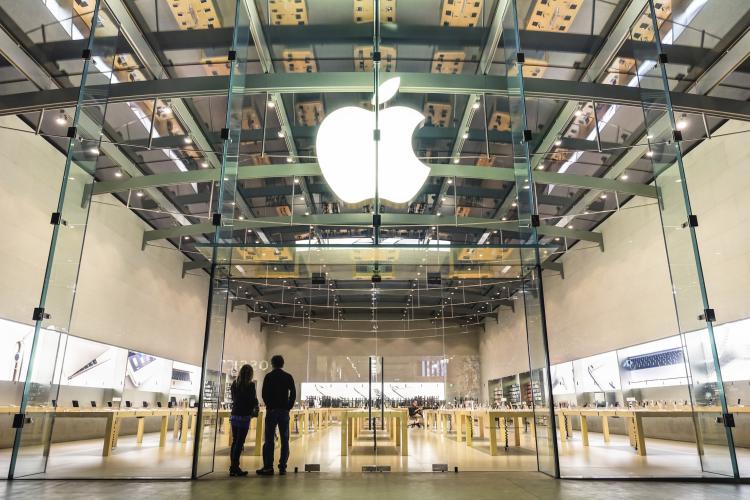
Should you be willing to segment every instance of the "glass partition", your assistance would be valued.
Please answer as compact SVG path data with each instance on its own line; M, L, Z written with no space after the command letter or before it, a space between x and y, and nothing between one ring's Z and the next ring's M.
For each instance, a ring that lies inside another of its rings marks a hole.
M67 155L56 212L51 215L52 237L39 306L34 311L35 331L30 347L30 359L20 407L13 426L17 428L9 476L22 477L45 472L54 412L52 401L57 399L59 384L56 367L65 332L69 330L81 255L87 222L103 118L106 113L106 101L110 88L99 84L110 81L116 49L117 32L103 33L98 29L97 19L107 14L97 1L92 10L92 21L86 37L87 42L77 106L68 134Z

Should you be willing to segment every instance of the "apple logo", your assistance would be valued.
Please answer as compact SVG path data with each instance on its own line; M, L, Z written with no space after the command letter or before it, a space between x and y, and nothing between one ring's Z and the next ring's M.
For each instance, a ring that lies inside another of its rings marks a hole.
M328 115L320 126L316 138L316 149L322 174L335 194L346 203L354 203L373 198L375 194L375 143L373 133L375 126L375 112L357 107L348 106L337 110ZM407 107L395 106L379 111L380 138L378 152L379 156L378 183L379 196L396 203L406 203L416 195L429 175L430 168L419 160L413 150L411 143L413 132L424 119L422 113ZM396 94L400 85L400 77L387 80L379 88L381 104L386 102Z

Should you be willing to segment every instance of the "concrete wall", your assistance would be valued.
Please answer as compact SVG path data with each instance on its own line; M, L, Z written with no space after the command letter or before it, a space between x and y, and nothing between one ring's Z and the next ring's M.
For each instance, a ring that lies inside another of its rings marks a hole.
M267 339L267 352L269 357L275 354L283 354L286 364L284 368L293 375L299 391L301 382L366 382L368 374L367 356L379 355L384 357L385 381L395 381L412 382L421 380L439 382L444 380L422 378L419 371L421 360L431 358L436 359L442 357L444 352L449 359L446 390L449 398L460 397L477 397L479 390L479 366L478 337L475 331L462 334L446 335L444 342L442 336L425 336L421 338L380 338L376 341L372 333L337 335L333 327L328 334L317 333L320 337L306 337L304 330L275 327L269 331Z
M596 229L604 234L605 252L579 244L561 259L565 270L565 278L545 272L545 295L551 362L557 363L677 334L678 330L659 213L654 200L635 198ZM744 229L750 221L750 209L745 201L750 187L750 151L746 146L747 134L726 135L750 128L746 123L729 122L711 140L703 142L685 157L685 167L694 213L698 215L700 225L697 231L710 303L716 310L719 324L750 317L750 306L742 284L750 282L750 237ZM500 314L500 324L488 319L486 332L480 336L483 366L482 373L483 388L490 379L527 370L525 337L524 324L518 316L503 310Z

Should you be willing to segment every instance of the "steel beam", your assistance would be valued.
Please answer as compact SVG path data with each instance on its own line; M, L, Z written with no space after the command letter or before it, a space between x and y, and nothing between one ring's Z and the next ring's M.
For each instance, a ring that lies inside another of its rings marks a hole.
M275 74L275 69L273 63L273 58L266 40L262 21L254 0L242 0L248 17L250 34L257 52L260 64L266 74ZM280 93L272 89L269 93L269 99L273 102L281 128L284 133L284 139L290 156L295 163L299 155L294 141L292 128L288 120L287 114L283 99ZM301 178L299 183L305 203L310 213L317 213L317 208L310 192L307 178Z
M372 93L372 81L367 73L357 72L329 73L297 73L248 75L242 90L245 94L280 93ZM172 99L188 97L226 95L229 79L223 76L200 77L128 82L112 85L109 103L146 100L155 98ZM524 82L526 98L587 101L640 107L641 103L640 89L630 87L549 79L529 79ZM456 75L421 73L393 73L403 79L399 92L468 95L474 94L507 95L505 76ZM750 121L750 102L724 98L671 92L675 112L702 113L720 118ZM47 109L56 109L75 106L76 87L0 96L0 115L22 114ZM92 86L92 91L86 105L98 103L96 86Z
M477 71L478 75L487 75L491 67L503 32L502 19L508 4L508 0L497 0L486 43L483 47ZM454 161L458 160L465 142L464 133L468 131L475 112L474 105L479 102L481 95L474 93L469 96L462 114L458 130L454 137L450 158ZM436 213L442 203L442 199L447 192L448 188L447 179L443 179L438 193L435 197L431 209L432 213ZM483 126L488 127L487 122Z
M370 213L352 213L348 214L316 214L307 216L287 217L272 217L233 221L232 225L235 230L296 226L334 226L368 227L372 226L372 218ZM427 226L491 228L511 232L518 231L517 221L502 221L471 217L460 218L457 225L455 219L433 215L415 214L396 214L384 213L382 217L382 227L402 227L409 226L422 227ZM203 223L188 226L148 231L144 232L143 241L144 248L149 241L187 236L194 236L209 233L216 228L212 224ZM572 229L549 225L541 225L538 229L539 233L546 236L566 238L572 240L583 240L593 242L603 247L603 239L601 233Z
M157 55L149 44L127 7L122 0L105 0L107 5L119 24L121 33L128 43L137 57L151 74L157 79L169 79L168 73L161 63ZM213 145L200 126L184 101L177 97L170 102L170 106L175 116L185 128L188 135L203 153L210 166L214 169L220 169L222 160L213 151ZM236 200L240 213L251 219L255 214L244 198L240 197ZM258 236L265 244L270 242L264 232L258 231Z
M99 182L95 184L93 194L100 194L183 184L218 181L219 171L212 169L168 173L137 177L129 179ZM553 184L602 191L608 191L652 198L657 198L656 190L653 186L572 174L549 172L537 172L534 179L541 184ZM238 168L237 180L263 179L283 177L322 176L319 164L315 163L304 164L283 165L242 166ZM431 164L430 177L454 177L509 182L514 181L512 168L481 167L461 165Z

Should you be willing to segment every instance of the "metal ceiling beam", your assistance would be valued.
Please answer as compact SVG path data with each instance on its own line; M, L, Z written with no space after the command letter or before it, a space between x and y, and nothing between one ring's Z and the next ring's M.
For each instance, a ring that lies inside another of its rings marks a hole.
M21 49L21 44L9 35L5 29L0 29L0 53L10 61L18 70L29 78L31 82L41 89L59 89L59 85L35 59ZM143 175L139 168L113 143L111 138L106 137L99 146L101 151L131 177L135 178ZM185 225L191 225L190 221L158 188L149 188L145 191L151 199L179 223ZM94 131L99 129L88 114L84 112L79 118L79 127L84 130Z
M478 75L487 75L490 70L503 32L502 19L508 4L508 0L497 0L487 39L482 51L477 71ZM465 142L464 135L469 130L475 111L474 105L479 102L482 94L474 93L468 97L461 119L458 130L454 138L450 158L455 162L459 157ZM443 179L439 192L434 198L431 209L432 213L436 213L442 202L443 196L447 193L448 187L447 179ZM488 127L487 122L483 126Z
M137 58L156 79L169 79L169 75L156 54L148 42L123 0L105 0L111 13L119 24L120 32L134 52ZM186 132L195 144L203 153L211 168L220 170L222 159L214 153L212 144L186 104L181 98L171 99L170 106L174 115L185 128ZM243 215L250 218L255 217L255 214L244 198L240 196L237 200L237 206ZM259 231L258 236L265 244L270 242L264 232Z
M296 73L247 75L243 91L247 95L269 92L284 93L372 93L372 80L366 72L328 72L324 73ZM223 76L208 76L165 80L155 80L118 83L109 89L108 103L135 101L157 98L172 99L187 97L227 95L228 78ZM524 82L526 98L586 101L641 107L641 90L630 87L549 79L529 79ZM506 77L495 76L418 73L393 73L403 79L399 92L407 93L450 94L469 95L474 94L507 95ZM19 114L47 109L55 109L76 106L77 87L0 96L0 115ZM722 118L750 121L750 102L731 99L670 92L675 112L701 113ZM94 96L84 102L88 105L99 102ZM99 95L93 85L90 96Z
M348 213L346 214L320 214L294 217L293 222L290 217L282 216L233 221L233 229L240 230L289 226L345 226L370 227L372 223L371 213ZM382 227L429 226L437 226L450 227L457 226L483 228L489 227L493 229L511 232L518 231L517 221L502 221L471 217L458 218L459 225L454 218L420 214L398 214L384 213L382 217ZM143 241L144 248L149 241L187 236L194 236L210 233L216 227L207 223L149 231L144 232ZM566 238L572 240L583 240L596 243L603 248L603 238L601 233L572 229L549 225L543 225L538 228L539 233L546 236Z
M218 181L219 171L212 169L185 171L137 177L129 179L99 182L94 185L93 195L99 194L194 183ZM656 189L651 186L615 180L563 173L547 172L536 172L535 181L540 184L553 184L602 191L608 191L653 198L657 196ZM303 163L305 164L281 165L244 166L238 168L237 180L245 180L286 177L321 176L322 174L319 164L315 163ZM509 182L514 182L513 170L508 168L484 167L461 165L431 164L430 177L454 177Z
M729 74L726 69L735 67L747 58L750 48L750 30L746 30L730 48L712 64L710 68L697 78L693 84L687 89L685 93L677 94L670 92L671 97L679 99L683 96L691 96L699 100L706 97L699 94L703 92L709 92L718 85ZM632 147L610 167L603 177L607 179L618 179L626 170L647 153L649 147L640 145ZM656 137L668 136L671 132L671 124L666 114L654 122L649 133ZM598 192L592 191L586 194L568 210L569 214L575 215L580 213L596 200ZM564 217L558 224L562 226L570 221L572 217ZM637 139L636 143L644 142L648 133L644 133ZM679 111L674 104L675 111Z
M265 73L270 75L275 73L272 56L263 29L263 24L254 0L242 0L248 16L250 33L262 68ZM289 122L284 102L280 93L270 88L269 93L269 99L273 102L281 128L284 133L284 139L289 153L295 163L299 156L293 136L293 131ZM299 184L307 207L311 214L317 213L317 208L310 192L307 178L301 178Z

